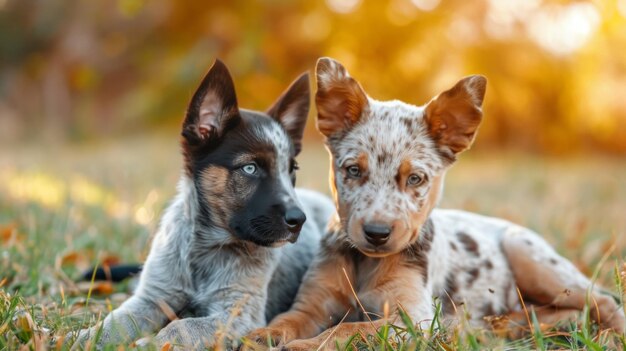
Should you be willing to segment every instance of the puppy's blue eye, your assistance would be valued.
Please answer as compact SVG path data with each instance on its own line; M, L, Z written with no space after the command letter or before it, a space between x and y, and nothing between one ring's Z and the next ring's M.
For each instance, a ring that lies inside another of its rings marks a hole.
M252 175L256 174L257 170L257 166L254 164L247 164L241 167L241 169L247 174Z

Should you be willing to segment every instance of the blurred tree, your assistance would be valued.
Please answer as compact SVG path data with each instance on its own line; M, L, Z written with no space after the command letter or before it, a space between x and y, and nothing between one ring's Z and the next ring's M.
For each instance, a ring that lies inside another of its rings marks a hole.
M197 82L215 56L225 60L235 77L241 106L264 109L299 72L312 69L318 56L332 56L343 62L376 99L397 98L420 105L464 76L471 73L484 73L490 80L485 108L486 116L477 147L517 148L539 152L562 153L589 149L626 155L626 99L623 92L626 85L626 50L620 49L626 46L626 0L573 1L545 0L388 0L384 1L340 0L313 2L281 0L182 2L163 0L70 1L0 0L0 135L1 139L48 135L76 139L135 131L139 128L178 124L186 103Z

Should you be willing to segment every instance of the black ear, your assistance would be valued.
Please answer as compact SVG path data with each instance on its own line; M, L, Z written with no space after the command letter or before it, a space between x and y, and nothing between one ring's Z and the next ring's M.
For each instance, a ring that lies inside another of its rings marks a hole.
M218 59L209 70L191 99L183 125L182 134L189 144L195 145L214 140L222 136L226 130L235 124L240 119L234 85L232 78L227 68L222 61Z
M294 144L296 155L301 151L302 143L302 139L308 115L310 102L310 95L309 78L308 73L304 73L292 83L288 89L282 94L266 113L279 122L287 132Z

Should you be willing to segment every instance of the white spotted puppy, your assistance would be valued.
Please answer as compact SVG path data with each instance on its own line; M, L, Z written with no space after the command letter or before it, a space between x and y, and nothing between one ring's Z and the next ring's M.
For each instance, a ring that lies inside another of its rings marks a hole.
M266 344L269 338L289 349L315 349L326 340L332 331L332 338L346 338L358 332L373 333L375 329L398 317L393 315L370 322L357 312L362 311L352 291L353 287L363 308L372 315L383 316L386 302L394 312L401 306L415 322L431 323L435 312L433 296L441 302L444 318L464 313L479 326L485 316L508 314L512 323L523 315L517 287L528 307L535 306L539 322L552 323L577 316L588 302L591 317L603 327L623 332L625 324L624 313L612 297L603 294L569 261L561 256L535 232L506 221L461 211L435 209L441 194L445 174L460 153L470 147L482 118L481 108L486 88L486 79L480 75L467 77L423 106L415 106L399 101L377 101L369 97L340 63L324 57L317 64L317 90L318 129L324 134L331 159L331 184L338 210L338 218L323 240L321 249L308 271L291 310L276 317L269 325L250 334L252 340ZM346 315L352 321L321 333ZM331 346L335 343L331 340L325 344Z

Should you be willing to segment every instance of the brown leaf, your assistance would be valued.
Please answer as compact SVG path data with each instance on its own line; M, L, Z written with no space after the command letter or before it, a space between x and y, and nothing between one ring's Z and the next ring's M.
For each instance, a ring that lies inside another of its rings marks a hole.
M114 291L113 284L108 281L99 281L94 283L90 282L81 282L77 284L77 286L81 292L87 294L91 289L91 294L96 295L111 295Z
M12 240L17 239L17 227L15 223L11 223L4 225L0 226L0 241L4 244L5 244Z
M120 264L121 261L119 257L111 254L108 254L101 259L101 266L112 266Z
M76 263L85 259L83 255L75 251L70 251L61 257L61 265L63 266L72 265L76 265Z

